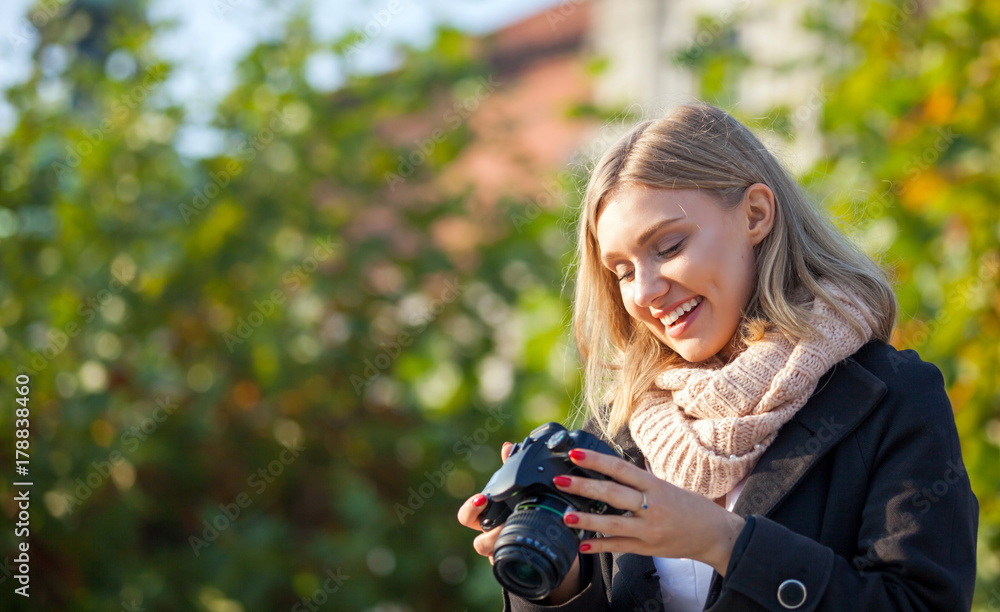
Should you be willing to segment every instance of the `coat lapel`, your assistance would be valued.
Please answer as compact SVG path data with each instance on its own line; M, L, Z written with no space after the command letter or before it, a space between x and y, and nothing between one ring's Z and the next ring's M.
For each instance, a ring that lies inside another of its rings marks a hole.
M864 419L887 392L887 387L882 381L850 357L838 363L820 378L811 398L780 431L774 442L766 450L749 476L733 509L734 513L744 516L752 514L767 516L791 491L820 458L855 428ZM658 579L651 557L631 554L615 554L615 563L623 579L614 581L612 591L625 587L638 609L650 609L650 601L662 602ZM626 430L614 440L624 457L640 467L644 467L642 455ZM708 605L716 599L721 588L722 577L714 571L708 598Z
M732 511L742 516L754 514L768 516L794 488L819 459L863 421L887 391L886 384L850 357L837 364L819 380L812 396L790 421L783 426L774 442L766 450L749 476ZM714 571L706 608L716 599L721 588L722 577Z
M745 516L751 514L768 515L823 455L856 427L868 414L887 391L885 384L851 358L840 362L819 380L813 394L807 402L781 430L775 440L762 456L748 478L733 509L734 513Z
M663 609L662 594L652 557L631 553L613 554L618 573L612 583L611 601L624 601L617 591L624 589L633 600L630 609L643 611Z

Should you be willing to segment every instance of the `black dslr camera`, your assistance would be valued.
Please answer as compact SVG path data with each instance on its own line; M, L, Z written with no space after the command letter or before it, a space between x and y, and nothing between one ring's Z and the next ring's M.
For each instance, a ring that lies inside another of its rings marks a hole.
M577 555L579 542L586 537L583 531L565 526L562 516L571 511L602 514L626 514L624 510L614 508L605 503L559 491L553 484L553 476L564 475L611 480L603 474L582 468L569 461L568 451L577 448L618 456L612 448L594 435L581 430L569 431L557 423L551 422L534 429L523 442L514 445L506 462L491 478L482 492L488 502L478 518L484 531L489 531L504 523L493 552L495 577L504 588L524 598L537 600L547 597L564 579Z

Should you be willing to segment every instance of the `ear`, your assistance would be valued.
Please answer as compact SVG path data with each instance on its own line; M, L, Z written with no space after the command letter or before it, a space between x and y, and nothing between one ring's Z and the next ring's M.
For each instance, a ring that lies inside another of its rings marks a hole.
M752 246L758 245L773 229L776 210L776 206L774 194L768 186L762 183L755 183L747 188L744 194L744 200L743 204L746 212L748 236Z

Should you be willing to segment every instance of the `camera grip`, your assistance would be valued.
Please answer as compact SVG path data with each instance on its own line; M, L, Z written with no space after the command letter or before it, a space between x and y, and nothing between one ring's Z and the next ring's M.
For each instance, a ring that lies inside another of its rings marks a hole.
M478 518L480 525L485 532L491 531L502 524L507 519L511 512L510 508L506 504L488 500L488 502L480 514Z

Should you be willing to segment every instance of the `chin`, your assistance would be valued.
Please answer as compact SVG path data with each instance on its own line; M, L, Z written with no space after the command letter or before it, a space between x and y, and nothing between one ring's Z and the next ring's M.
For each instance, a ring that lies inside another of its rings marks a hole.
M688 362L693 363L700 363L705 361L711 358L715 354L711 353L702 354L698 354L689 356L681 354Z
M698 363L709 359L717 354L724 347L710 347L706 349L704 343L696 340L698 339L682 339L679 346L674 346L664 330L661 322L657 321L655 323L649 322L645 323L647 328L663 345L670 348L688 362L693 363Z
M690 346L686 347L685 344L696 344L691 342L682 342L681 346L674 348L675 352L690 363L699 363L710 359L718 353L719 349L714 350L710 347L706 349L703 345Z

